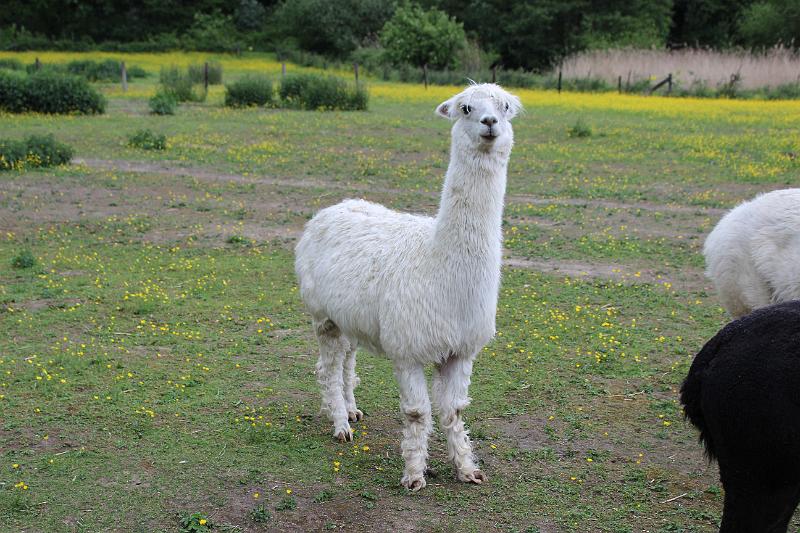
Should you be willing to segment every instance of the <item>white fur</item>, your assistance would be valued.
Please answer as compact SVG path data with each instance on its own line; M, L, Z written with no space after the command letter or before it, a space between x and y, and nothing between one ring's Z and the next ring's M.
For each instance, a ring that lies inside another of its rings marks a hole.
M706 274L713 281L723 305L732 317L736 318L744 315L759 307L800 298L800 189L786 189L769 192L739 205L724 216L706 239L704 250L707 266Z
M310 312L320 344L320 357L317 367L323 397L322 408L334 424L334 435L342 441L352 439L349 422L361 418L352 393L356 383L354 354L358 344L392 359L401 394L401 408L405 418L402 450L406 465L401 483L412 491L424 487L428 436L432 429L431 408L423 365L434 363L433 399L448 441L448 452L460 480L479 483L486 479L474 463L471 446L460 412L469 404L468 391L474 357L495 334L495 317L500 277L502 235L501 224L507 165L514 140L510 121L521 108L519 100L494 84L473 85L437 107L436 114L453 120L451 154L438 214L435 218L400 213L363 200L348 200L320 211L307 225L296 249L296 267L301 296Z

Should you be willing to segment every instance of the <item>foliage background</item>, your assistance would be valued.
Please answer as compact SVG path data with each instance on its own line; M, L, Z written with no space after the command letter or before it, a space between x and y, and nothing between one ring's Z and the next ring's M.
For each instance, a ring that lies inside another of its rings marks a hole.
M67 0L9 0L0 14L0 49L33 49L37 48L86 49L96 47L126 51L148 51L177 49L233 51L251 48L268 51L277 49L298 48L335 58L346 58L360 49L376 47L381 30L399 5L392 0L297 0L289 1L255 0L147 1L134 3L112 0L74 3ZM542 0L538 2L489 0L420 0L418 5L427 10L439 10L463 25L467 39L508 68L546 69L568 55L581 50L614 47L667 47L762 48L780 44L796 47L800 39L800 4L793 0L634 0L627 2L608 0Z

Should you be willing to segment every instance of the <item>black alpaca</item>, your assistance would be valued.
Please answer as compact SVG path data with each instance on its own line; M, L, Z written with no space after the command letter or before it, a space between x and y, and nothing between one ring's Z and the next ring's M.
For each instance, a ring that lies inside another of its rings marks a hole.
M699 430L709 458L717 460L725 493L721 533L785 533L800 498L800 300L759 309L727 325L701 349L695 358L681 389L681 398L686 416Z

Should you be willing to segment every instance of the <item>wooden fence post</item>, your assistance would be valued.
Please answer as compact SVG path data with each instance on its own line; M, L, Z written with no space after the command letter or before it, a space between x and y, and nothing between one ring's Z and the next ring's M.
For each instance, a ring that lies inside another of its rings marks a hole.
M359 67L357 62L354 62L354 67L355 83L357 87L359 83Z
M429 88L428 87L428 71L427 64L426 62L423 66L423 77L425 89Z
M618 93L621 94L622 94L622 77L623 76L619 75L618 80Z
M664 79L651 88L649 89L648 94L651 95L657 90L663 86L663 85L668 84L669 89L671 92L672 80L672 74L670 73L667 78Z
M121 62L121 80L122 88L123 92L126 92L128 87L127 76L127 72L125 62Z
M563 71L559 70L557 85L557 90L559 94L560 94L562 87L562 72Z
M668 85L667 94L671 94L673 84L672 73L669 73L668 76Z
M282 66L281 73L282 77L285 77L286 73L286 62L284 61L282 61Z
M206 93L208 91L209 81L209 66L208 62L205 62L204 65L203 79L204 83L204 89Z
M35 60L35 70L38 71L41 69L41 63L38 57L36 57Z

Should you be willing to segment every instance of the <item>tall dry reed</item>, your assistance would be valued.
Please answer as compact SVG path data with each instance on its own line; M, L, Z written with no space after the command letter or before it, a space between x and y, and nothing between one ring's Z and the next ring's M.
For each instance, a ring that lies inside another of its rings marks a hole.
M713 88L730 82L733 75L738 75L740 88L754 89L800 82L800 54L789 48L775 47L763 53L756 53L745 51L717 51L704 49L660 50L620 49L586 51L567 58L561 66L564 78L599 78L615 85L621 75L623 83L661 79L672 73L674 79L682 86L687 87L700 83Z

